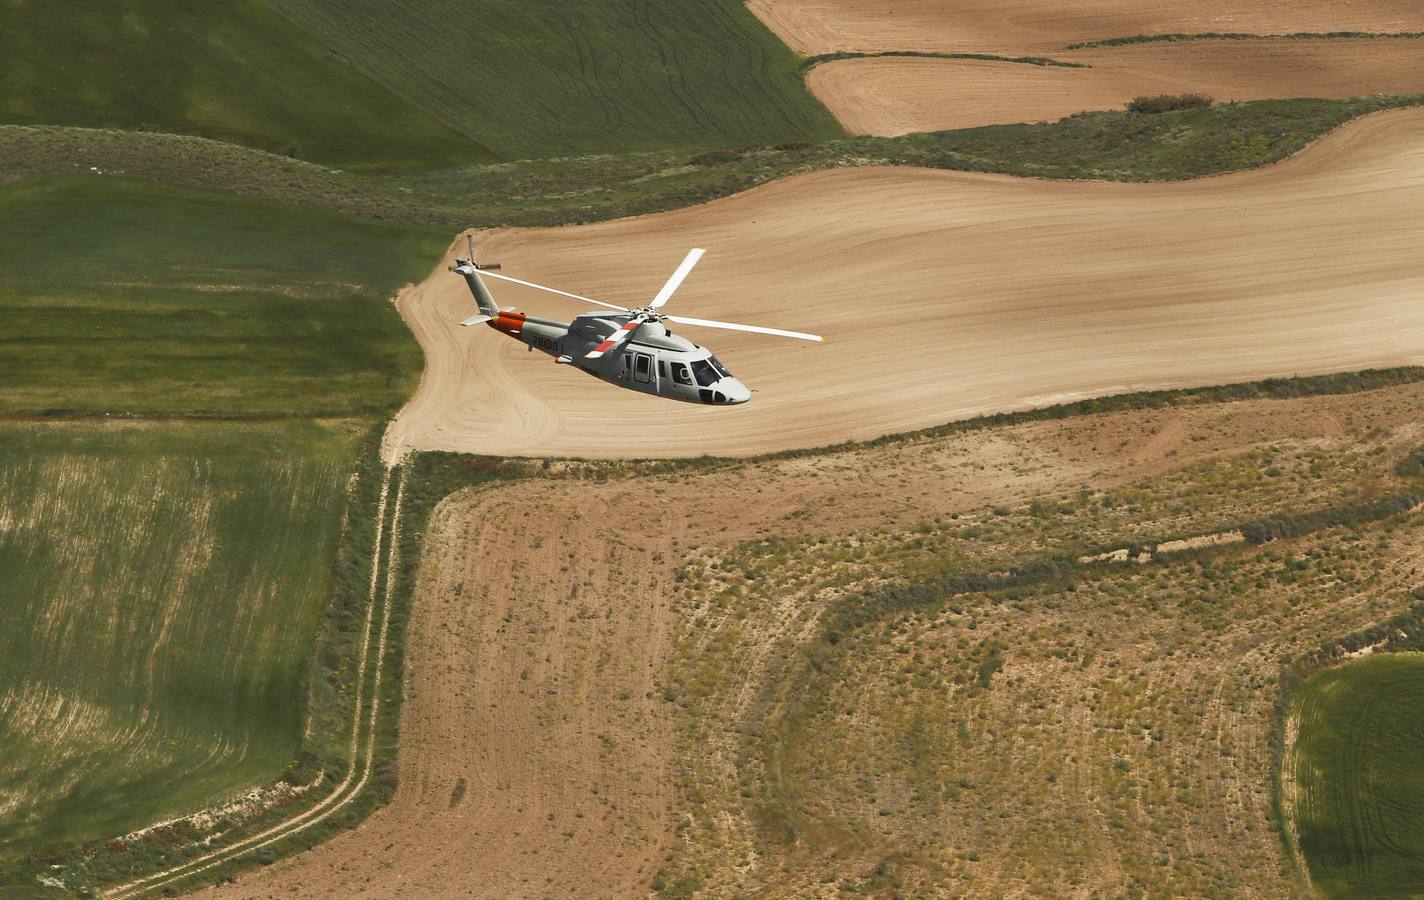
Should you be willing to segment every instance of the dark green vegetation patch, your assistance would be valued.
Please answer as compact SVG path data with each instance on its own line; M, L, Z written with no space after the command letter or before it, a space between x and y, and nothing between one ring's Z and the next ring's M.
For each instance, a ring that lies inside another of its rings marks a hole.
M20 0L0 5L0 33L6 37L0 60L0 121L128 128L186 133L230 140L279 153L355 167L462 164L489 157L482 147L356 69L258 0L194 3L171 0L126 0L122 3Z
M0 634L0 734L5 735L0 778L0 857L64 843L109 838L274 781L300 748L307 704L303 687L319 613L330 592L331 570L357 436L350 423L9 423L0 423L0 613L7 625Z
M418 382L421 352L388 299L402 284L423 278L444 248L446 237L432 229L360 221L343 215L139 182L71 179L17 184L0 189L0 413L92 413L206 415L343 415L387 412L403 403Z
M725 146L838 136L844 132L802 84L793 55L738 0L694 0L675 4L637 0L567 0L539 3L436 0L237 0L231 3L184 4L170 0L131 0L122 4L22 1L0 5L6 53L0 56L0 122L125 128L203 135L327 164L366 169L442 168L505 159L677 147Z
M797 58L737 0L561 0L533 3L437 0L274 0L273 6L379 82L506 159L683 147L732 146L837 136L844 133L800 81Z
M1315 888L1324 896L1387 897L1424 894L1424 728L1424 657L1417 655L1382 654L1328 670L1307 681L1297 696L1300 725L1294 774L1297 784L1296 827Z

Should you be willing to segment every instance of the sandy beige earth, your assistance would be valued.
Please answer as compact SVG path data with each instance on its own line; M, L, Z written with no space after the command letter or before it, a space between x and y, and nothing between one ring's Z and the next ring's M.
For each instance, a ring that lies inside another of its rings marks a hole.
M989 411L1040 406L1082 396L1424 362L1424 110L1384 113L1351 123L1280 166L1192 182L1150 185L1055 182L908 168L853 168L810 173L695 208L587 226L497 231L480 238L481 253L513 274L624 304L646 302L689 246L710 251L669 307L681 313L823 333L826 345L688 328L757 393L744 407L714 408L656 400L593 380L489 329L457 326L474 308L463 281L442 268L400 298L400 309L425 350L428 368L418 393L387 434L390 457L410 449L602 457L745 454L900 432ZM499 287L499 301L555 318L585 311L573 301Z
M1018 53L1058 50L1069 43L1148 34L1222 32L1261 34L1352 31L1374 33L1424 32L1424 6L1410 0L1213 0L1168 3L1157 0L1094 0L1069 4L1058 0L779 0L750 0L748 7L795 50L808 55L839 51L913 50Z
M409 638L398 789L392 803L358 827L299 856L240 876L238 882L200 895L238 898L626 896L643 892L675 839L674 707L661 698L669 655L682 623L674 606L676 572L692 550L767 535L845 534L912 526L927 519L1045 495L1070 495L1086 485L1101 490L1200 461L1279 441L1331 442L1343 433L1383 433L1415 419L1424 401L1424 384L1366 394L1111 414L949 435L932 440L756 464L726 470L598 482L555 479L456 494L440 505L428 530ZM1278 843L1268 836L1260 852L1279 853Z
M1133 97L1150 94L1198 92L1224 102L1297 97L1344 98L1363 95L1424 93L1424 40L1206 41L1136 45L1054 53L1055 59L1082 64L1090 68L1051 67L992 61L892 57L848 59L817 65L807 76L808 86L850 132L880 136L1018 122L1052 121L1082 110L1122 109Z

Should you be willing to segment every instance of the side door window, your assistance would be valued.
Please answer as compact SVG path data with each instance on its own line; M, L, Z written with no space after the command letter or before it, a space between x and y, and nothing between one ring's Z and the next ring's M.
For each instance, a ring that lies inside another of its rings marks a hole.
M635 356L634 367L634 377L637 382L646 383L650 382L651 378L651 367L652 359L651 355L643 353L638 353L633 355Z

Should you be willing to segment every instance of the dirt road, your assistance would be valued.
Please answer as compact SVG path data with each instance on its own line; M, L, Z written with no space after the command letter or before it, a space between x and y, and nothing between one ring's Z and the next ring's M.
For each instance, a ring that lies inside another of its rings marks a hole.
M1055 52L1054 59L1081 64L1087 68L1052 67L990 61L892 57L849 59L818 65L807 76L808 86L851 133L881 136L1019 122L1053 121L1083 110L1121 109L1134 97L1148 94L1198 92L1224 102L1297 97L1344 98L1376 93L1409 94L1424 92L1424 40L1206 41L1149 44Z
M688 328L755 391L753 402L737 408L701 407L651 399L592 380L485 328L461 329L456 323L474 309L463 281L441 269L401 298L400 309L425 350L428 368L421 389L387 435L390 456L409 449L604 457L739 454L817 445L928 426L988 411L1032 407L1089 395L1424 362L1424 110L1384 113L1350 124L1282 164L1266 169L1177 184L1064 183L919 169L843 169L802 175L710 204L663 214L585 226L498 231L480 238L482 258L503 262L506 272L619 303L644 303L690 246L710 251L669 307L677 312L823 333L826 346ZM499 301L562 318L586 310L572 301L500 286Z
M919 50L1012 53L1056 51L1069 43L1148 34L1222 32L1262 34L1352 31L1374 33L1424 32L1424 8L1412 0L1298 0L1211 0L1189 3L1163 3L1152 0L1095 0L1078 4L1053 0L750 0L748 7L794 49L807 55L838 51Z

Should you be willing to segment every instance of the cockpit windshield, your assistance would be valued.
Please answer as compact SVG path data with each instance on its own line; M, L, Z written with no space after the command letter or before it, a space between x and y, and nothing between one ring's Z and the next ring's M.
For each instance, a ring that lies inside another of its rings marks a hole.
M722 377L727 378L733 377L729 370L714 356L710 356L709 361L712 366Z
M708 361L699 359L691 361L691 367L698 384L703 387L709 387L718 381L721 377Z

